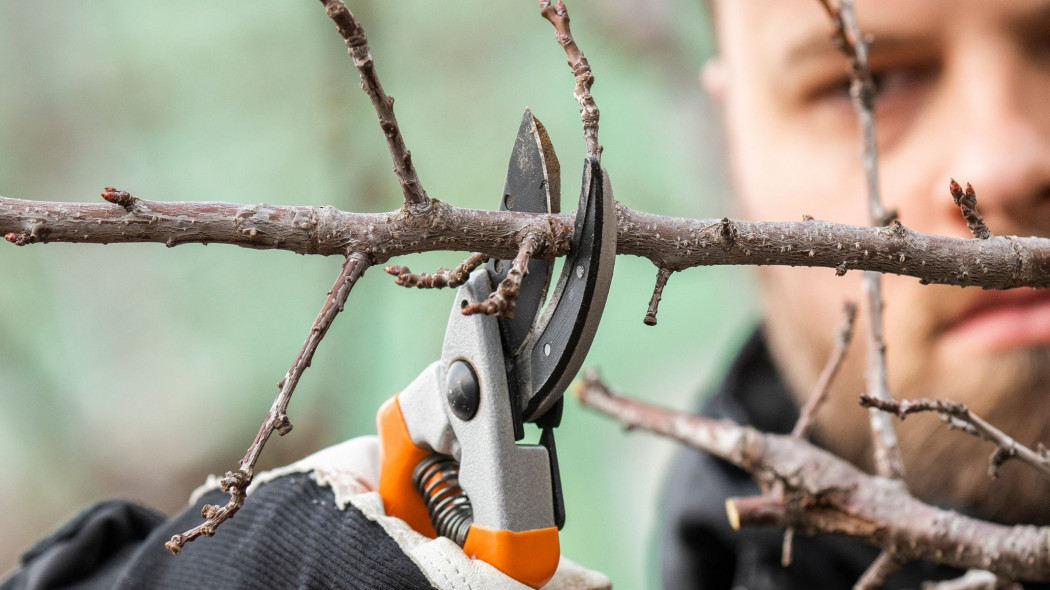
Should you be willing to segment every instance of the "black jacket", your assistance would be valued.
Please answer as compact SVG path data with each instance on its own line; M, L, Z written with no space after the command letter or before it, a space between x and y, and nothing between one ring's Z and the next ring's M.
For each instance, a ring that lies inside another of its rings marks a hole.
M748 528L733 532L727 520L724 503L727 497L757 495L760 491L747 473L721 460L692 449L683 449L677 456L667 490L661 552L663 584L667 590L727 590L731 589L768 590L778 589L835 590L851 588L880 551L866 543L841 536L823 535L812 537L795 535L792 565L786 568L780 566L783 532L772 528ZM714 418L726 418L771 433L790 433L798 416L798 409L774 366L763 338L757 331L744 346L716 395L705 404L701 413ZM965 572L927 562L911 562L888 580L884 588L919 588L924 581L944 580L960 576ZM1024 585L1031 589L1050 588L1046 585Z

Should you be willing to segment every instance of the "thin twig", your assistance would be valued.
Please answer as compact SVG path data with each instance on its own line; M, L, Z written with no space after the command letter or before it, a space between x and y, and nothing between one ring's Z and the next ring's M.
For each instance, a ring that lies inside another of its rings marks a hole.
M830 386L842 364L852 337L857 308L855 302L845 302L843 312L843 317L836 331L834 348L819 377L817 384L801 410L797 421L792 431L792 436L807 438L815 422L815 417L830 392ZM782 545L781 565L786 568L792 561L792 549L795 530L792 526L785 529ZM778 483L773 492L783 493L782 486Z
M172 553L177 555L185 544L201 536L212 536L219 525L235 515L245 501L247 488L254 477L256 465L265 444L275 430L281 435L291 432L292 426L287 415L287 408L291 397L303 373L310 365L315 351L339 312L343 310L347 298L354 285L370 265L367 257L359 253L353 253L348 256L332 289L328 292L326 300L312 326L306 341L285 377L278 385L280 390L258 433L236 471L227 472L220 482L221 489L232 494L226 506L205 505L201 511L205 522L181 534L174 535L164 546Z
M486 300L468 305L462 311L463 315L485 314L507 319L512 318L521 284L528 272L528 264L532 257L545 245L542 237L536 234L528 234L522 241L518 253L513 260L507 275L499 284Z
M969 517L923 503L909 494L902 481L866 474L848 462L797 437L770 434L726 420L716 420L666 409L613 394L592 371L575 390L582 404L613 417L628 429L640 428L664 435L720 458L748 472L764 490L781 481L786 499L768 495L753 499L733 500L737 526L792 526L801 534L844 534L894 552L901 561L928 560L964 569L983 568L1007 579L1050 581L1050 527L1001 525Z
M657 316L659 304L662 298L662 294L668 280L672 272L669 268L658 268L658 272L654 289L647 312L643 320L644 325L653 326L657 325Z
M851 96L858 118L862 139L862 162L865 174L870 224L877 226L886 225L897 215L886 212L881 202L878 172L878 156L874 112L876 89L867 60L867 45L857 23L852 0L840 0L838 8L833 8L828 0L819 0L832 22L833 38L850 63ZM870 394L880 399L892 399L889 389L886 365L881 274L866 272L863 276L862 283L868 304L869 328L867 332L867 389ZM893 423L883 415L874 411L869 414L871 423L875 463L878 473L889 477L904 478L904 468Z
M894 415L903 420L909 414L925 412L934 412L940 414L950 427L960 430L983 439L997 446L990 459L989 474L993 479L997 476L997 469L1006 460L1014 458L1028 465L1046 477L1050 478L1050 452L1041 444L1037 450L1033 450L1017 441L979 416L970 411L966 405L949 400L916 399L912 400L878 400L862 394L860 401L861 405Z
M554 5L548 0L540 0L541 13L555 28L556 38L565 51L576 82L574 97L580 105L580 109L587 156L601 159L602 148L598 141L599 112L590 90L594 82L594 77L586 57L575 42L570 29L570 20L564 3L560 0Z
M852 590L876 590L882 587L888 577L900 569L902 562L891 552L883 550L872 564L868 567L854 586Z
M320 0L324 6L328 17L334 21L360 74L362 88L368 95L376 112L392 158L395 173L401 186L406 206L414 210L426 210L431 202L422 186L394 114L394 98L386 95L376 73L365 32L341 0Z
M965 191L954 179L950 179L949 189L955 203L959 207L962 214L973 237L977 239L989 239L992 234L977 209L977 202L974 188L968 182Z
M843 317L836 331L834 348L826 364L819 377L813 392L809 397L800 412L799 418L792 431L792 435L803 438L807 437L815 421L815 415L829 394L830 386L842 364L852 337L857 308L855 302L845 302L843 310Z
M385 272L395 276L395 284L407 287L415 287L423 289L440 288L456 288L466 282L471 272L486 260L487 256L482 253L474 253L451 271L444 268L437 269L434 273L412 273L407 266L391 265L384 268Z

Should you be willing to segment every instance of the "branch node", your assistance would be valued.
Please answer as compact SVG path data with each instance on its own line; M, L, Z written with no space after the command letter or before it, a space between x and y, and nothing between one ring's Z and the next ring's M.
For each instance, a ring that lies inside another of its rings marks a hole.
M141 200L125 191L116 189L112 187L106 187L101 195L105 200L111 203L116 204L124 208L128 213L134 213L136 207Z
M723 247L727 249L732 248L735 243L737 234L737 230L733 222L729 218L725 217L720 221L720 233L723 243Z
M1016 455L1016 448L1012 445L1006 446L997 446L989 458L988 472L988 477L993 480L998 479L999 469L1005 462Z
M17 246L24 246L33 243L33 238L31 233L27 231L23 231L19 233L12 232L5 234L4 239L9 242Z
M464 315L485 314L507 319L512 318L521 284L528 272L528 265L533 255L546 246L546 239L537 233L528 233L521 242L517 256L512 261L511 268L505 278L501 281L496 290L491 293L486 300L468 305L461 310Z

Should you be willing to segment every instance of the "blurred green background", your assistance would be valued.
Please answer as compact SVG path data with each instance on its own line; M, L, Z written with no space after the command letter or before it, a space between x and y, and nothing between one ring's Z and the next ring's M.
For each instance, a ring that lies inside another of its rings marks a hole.
M13 568L20 550L94 500L121 495L174 513L206 475L234 468L250 442L340 267L340 260L215 245L42 245L20 248L0 243L0 406L7 418L0 432L0 572ZM0 195L27 199L94 202L109 184L154 201L202 200L320 206L367 212L396 209L401 199L380 130L341 40L318 2L96 2L0 2ZM572 204L584 150L572 77L551 28L533 3L398 1L349 3L367 29L383 85L395 98L398 118L428 194L462 207L495 208L521 113L527 104L546 125L562 162L564 202ZM595 70L604 157L619 200L636 209L687 217L722 216L729 211L714 121L696 73L710 47L697 0L578 0L570 4L574 34ZM263 455L266 466L281 464L354 435L373 433L376 408L438 356L451 298L450 292L405 290L376 268L361 279L290 404L293 434L273 439ZM588 360L618 388L638 397L689 409L713 382L754 319L746 277L734 268L695 269L671 277L655 329L641 324L657 271L643 259L620 257L603 323ZM629 434L569 401L559 440L568 514L562 550L576 561L609 574L618 588L657 587L655 539L661 489L674 444L642 434ZM394 260L420 270L455 265L460 253L434 253Z

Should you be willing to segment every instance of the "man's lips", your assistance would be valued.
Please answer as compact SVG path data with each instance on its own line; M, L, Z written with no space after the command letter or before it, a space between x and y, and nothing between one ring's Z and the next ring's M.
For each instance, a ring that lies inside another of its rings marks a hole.
M1050 342L1050 289L1024 289L1005 291L984 291L970 307L948 326L945 336L965 345L991 350L1028 346Z

